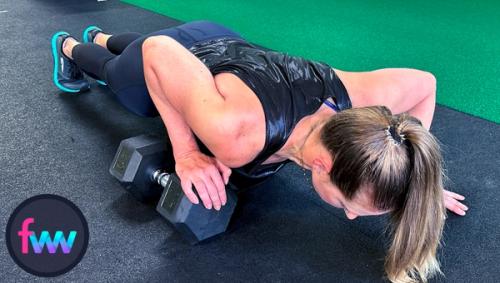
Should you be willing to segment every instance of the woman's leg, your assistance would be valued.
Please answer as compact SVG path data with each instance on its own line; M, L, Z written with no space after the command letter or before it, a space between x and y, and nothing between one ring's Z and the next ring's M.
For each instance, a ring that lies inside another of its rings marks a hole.
M134 32L130 32L119 34L113 35L107 34L103 32L99 32L94 39L94 43L106 48L112 53L116 55L120 55L127 46L137 39L143 36L142 34Z
M143 71L142 52L142 45L145 39L151 36L162 35L168 36L173 38L187 48L189 48L195 44L212 39L224 37L241 38L238 34L220 25L205 21L198 21L185 24L175 27L155 32L137 39L127 45L120 55L113 54L105 48L96 44L80 44L76 45L70 51L74 61L83 70L94 78L106 81L111 90L116 94L116 99L129 110L134 113L143 116L157 116L158 113L149 95L146 84ZM109 37L107 45L112 37Z
M104 67L106 63L110 60L114 59L117 56L113 54L108 50L98 45L93 43L81 43L70 37L71 38L67 38L63 44L63 51L66 56L74 61L80 69L84 71L88 75L95 79L104 80L105 78L104 71Z

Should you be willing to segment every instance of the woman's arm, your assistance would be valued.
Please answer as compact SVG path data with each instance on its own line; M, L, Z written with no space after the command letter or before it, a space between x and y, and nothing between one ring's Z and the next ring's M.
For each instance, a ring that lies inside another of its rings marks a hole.
M406 112L420 120L425 128L429 129L433 118L436 99L436 79L431 73L415 69L401 68L389 68L366 72L347 72L336 70L336 72L344 83L351 99L353 107L362 107L376 105L383 105L388 107L395 114Z
M165 99L159 99L161 90L158 79L154 73L152 74L146 71L145 75L150 95L163 121L168 133L168 136L172 145L173 153L175 159L181 158L194 151L200 151L192 131L180 113Z
M166 36L156 36L147 39L143 45L144 70L150 94L162 117L174 111L178 114L170 129L184 132L177 142L178 154L182 154L183 150L188 150L194 138L187 133L193 131L196 135L219 160L223 160L226 165L231 166L232 161L230 141L234 141L240 127L237 117L230 115L231 108L216 87L213 76L203 63L175 40ZM167 125L169 119L164 118ZM187 141L188 145L182 145ZM179 149L181 146L186 148Z
M181 184L186 195L194 204L199 202L192 188L193 184L206 208L211 209L212 205L218 210L226 201L226 197L224 185L228 181L231 170L216 158L211 158L199 152L193 132L198 136L217 157L221 156L219 153L221 149L221 138L228 140L232 132L219 132L224 126L223 111L223 98L215 87L212 75L204 65L188 51L174 40L164 36L147 39L143 45L143 61L145 77L149 93L166 126L173 148L176 165L176 171L181 180Z
M432 122L435 108L436 100L436 95L435 91L430 91L427 96L426 96L419 102L409 110L407 112L411 115L417 118L421 121L423 126L428 130L429 130Z

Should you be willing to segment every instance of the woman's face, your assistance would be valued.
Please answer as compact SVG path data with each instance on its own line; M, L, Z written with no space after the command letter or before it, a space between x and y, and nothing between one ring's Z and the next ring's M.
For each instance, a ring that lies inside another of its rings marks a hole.
M359 216L368 216L379 215L387 213L389 211L381 211L373 207L371 200L371 195L368 187L361 189L359 194L352 200L347 200L339 189L330 180L329 173L321 168L312 168L312 180L315 190L324 201L333 206L344 210L348 219L353 220Z
M304 144L303 157L303 162L307 164L306 168L312 170L312 182L316 191L323 200L333 206L344 210L348 219L353 220L359 216L364 216L381 215L389 211L381 211L373 207L372 202L372 191L370 187L366 186L360 189L358 194L351 200L347 200L337 186L331 183L329 171L334 170L331 155L327 149L322 144L319 139L319 133L317 132Z

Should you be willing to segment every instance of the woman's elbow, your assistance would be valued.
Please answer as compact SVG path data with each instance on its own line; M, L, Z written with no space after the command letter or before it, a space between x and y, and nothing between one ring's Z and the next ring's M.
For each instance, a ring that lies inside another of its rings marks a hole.
M424 78L422 79L423 81L424 89L426 90L427 96L431 96L435 97L436 96L437 84L437 80L434 74L433 74L429 72L425 72Z
M248 140L244 139L233 133L228 135L226 131L226 134L221 134L220 137L225 137L220 139L220 141L215 147L213 152L217 159L227 166L231 168L237 168L245 165L251 162L255 158L255 154Z
M430 129L434 114L436 103L436 92L437 84L435 76L429 72L425 72L422 77L420 84L421 88L420 91L423 97L409 112L412 115L420 119L423 125L426 129Z

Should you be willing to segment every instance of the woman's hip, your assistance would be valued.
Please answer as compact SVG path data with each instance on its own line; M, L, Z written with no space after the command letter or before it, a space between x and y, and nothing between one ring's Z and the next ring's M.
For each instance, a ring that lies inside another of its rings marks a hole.
M207 21L195 21L187 23L178 26L165 29L151 33L145 36L146 38L151 36L164 35L168 36L174 39L184 46L185 48L189 48L194 45L206 41L221 38L237 38L242 39L242 37L237 33L219 24L213 22Z

